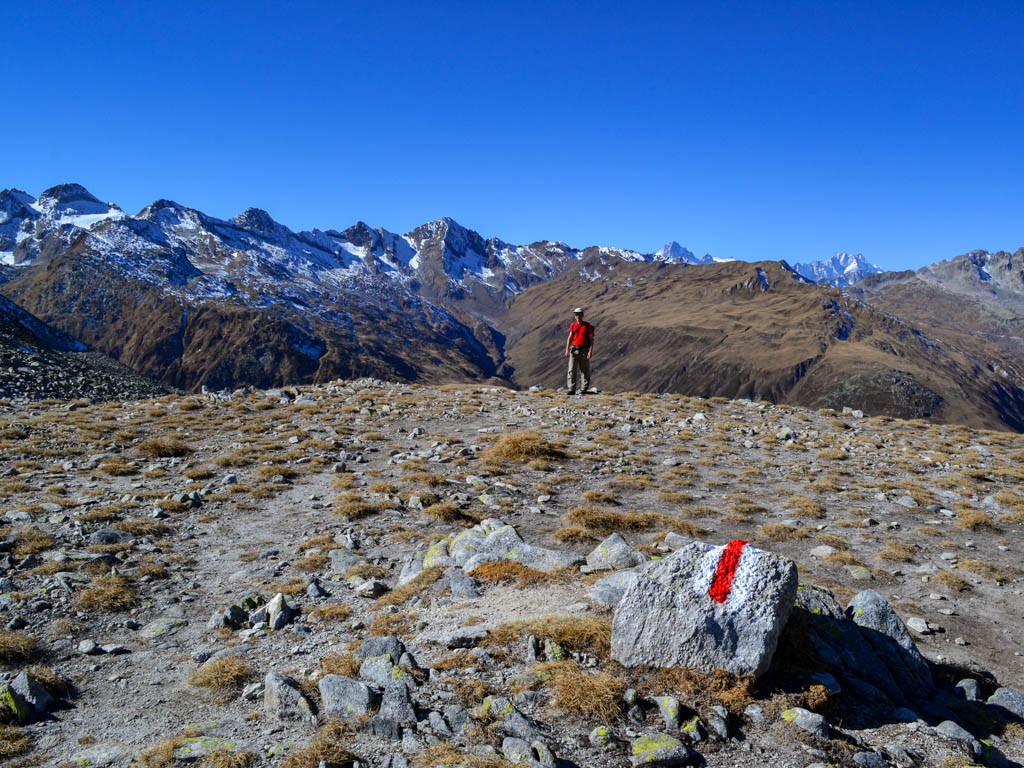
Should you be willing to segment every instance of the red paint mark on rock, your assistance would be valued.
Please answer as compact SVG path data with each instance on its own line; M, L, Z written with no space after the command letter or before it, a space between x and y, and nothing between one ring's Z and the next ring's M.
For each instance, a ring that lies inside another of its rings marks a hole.
M725 603L729 595L734 578L739 565L743 548L748 542L744 540L733 540L727 544L718 562L717 567L708 592L709 596L718 603Z

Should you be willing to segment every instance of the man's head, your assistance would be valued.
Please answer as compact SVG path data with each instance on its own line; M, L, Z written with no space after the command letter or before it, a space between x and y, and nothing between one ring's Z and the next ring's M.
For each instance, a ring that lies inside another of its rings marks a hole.
M576 307L573 311L574 315L579 319L583 317L584 311L585 310L581 307Z

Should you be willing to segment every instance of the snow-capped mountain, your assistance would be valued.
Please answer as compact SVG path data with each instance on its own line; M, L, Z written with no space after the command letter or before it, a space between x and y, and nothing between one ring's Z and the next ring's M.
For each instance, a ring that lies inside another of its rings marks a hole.
M706 254L702 257L696 257L693 252L674 241L672 241L661 248L654 255L654 260L663 262L674 263L699 264L724 263L731 260L723 259Z
M840 288L848 286L869 275L882 272L881 268L869 262L859 253L837 253L826 261L815 261L808 263L798 263L790 265L794 270L810 280L823 284L829 284Z
M48 190L37 199L21 191L7 190L0 194L0 233L0 256L7 264L27 266L46 262L81 237L76 247L109 265L123 275L165 287L168 291L195 299L232 297L260 307L278 300L304 300L387 278L429 300L461 300L469 311L486 316L498 312L508 299L534 284L557 275L582 259L585 250L550 241L514 246L495 237L485 238L448 217L425 224L402 236L361 222L343 231L331 230L292 231L255 207L230 220L220 220L172 201L158 200L131 217L116 206L102 203L80 185L68 184ZM600 251L614 260L681 263L708 263L674 242L654 255L607 247Z
M67 245L78 230L90 228L103 221L124 218L124 212L115 205L101 202L78 184L63 184L47 190L37 198L17 189L0 190L0 263L17 264L33 260L44 251L44 240L62 234Z

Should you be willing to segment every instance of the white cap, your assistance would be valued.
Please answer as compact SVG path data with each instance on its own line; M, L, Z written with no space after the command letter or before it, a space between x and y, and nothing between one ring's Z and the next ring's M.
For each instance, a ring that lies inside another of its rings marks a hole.
M581 307L576 307L573 311L574 314L583 314L585 310Z

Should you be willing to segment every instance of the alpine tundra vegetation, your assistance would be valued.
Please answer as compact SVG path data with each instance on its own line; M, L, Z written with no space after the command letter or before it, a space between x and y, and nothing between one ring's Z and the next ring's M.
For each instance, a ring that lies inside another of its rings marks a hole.
M0 529L0 753L10 766L466 766L781 765L892 766L1020 765L1024 757L1023 658L1021 437L1013 433L748 401L618 392L570 400L552 390L513 391L482 385L427 386L360 379L280 389L168 395L148 399L5 401L0 419L0 486L5 502Z

